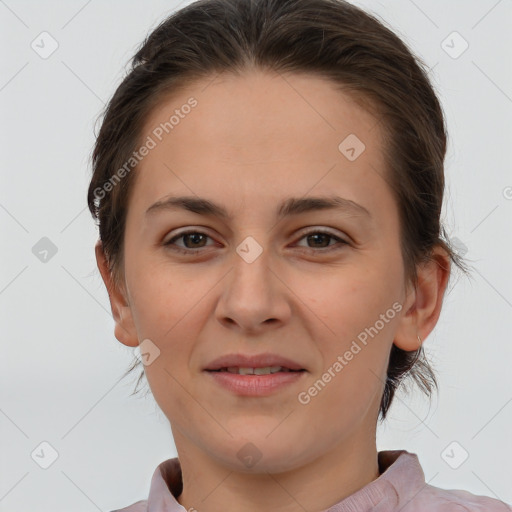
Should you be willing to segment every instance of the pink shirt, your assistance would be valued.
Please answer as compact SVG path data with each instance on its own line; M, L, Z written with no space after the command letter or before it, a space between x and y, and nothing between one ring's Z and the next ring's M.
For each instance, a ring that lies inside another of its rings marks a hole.
M378 452L380 476L359 490L322 512L496 512L512 512L512 507L501 501L487 497L474 495L464 490L445 490L426 484L423 471L419 463L417 455L403 450ZM182 489L181 471L178 457L162 462L156 469L153 475L148 499L112 512L188 512L176 499L181 493ZM162 472L166 475L169 487L163 477Z

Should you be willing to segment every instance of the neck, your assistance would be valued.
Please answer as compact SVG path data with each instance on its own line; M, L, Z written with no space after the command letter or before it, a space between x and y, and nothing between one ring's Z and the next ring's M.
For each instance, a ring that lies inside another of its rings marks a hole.
M323 511L354 493L377 478L379 474L378 459L375 440L375 431L366 433L359 431L356 439L344 440L305 464L277 473L263 469L250 473L237 472L213 459L193 445L187 444L189 440L181 437L180 433L173 431L182 471L183 491L177 500L187 511L214 512L233 512L242 510L249 512L268 510L283 512ZM180 445L186 449L179 450Z

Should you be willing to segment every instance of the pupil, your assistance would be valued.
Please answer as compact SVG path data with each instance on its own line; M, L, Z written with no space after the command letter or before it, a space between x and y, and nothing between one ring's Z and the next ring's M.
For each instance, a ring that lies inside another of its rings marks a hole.
M308 239L317 238L318 240L318 237L324 237L324 242L327 238L328 239L329 235L324 234L320 233L312 235L310 235L308 237ZM327 246L324 243L323 247ZM328 240L326 241L328 242ZM328 243L326 244L328 245Z
M203 237L203 235L199 233L191 233L193 234L188 234L184 235L184 239L187 240L188 240L193 237L193 241L192 242L194 246L199 240L198 239L199 237ZM187 247L189 246L185 243L185 244Z

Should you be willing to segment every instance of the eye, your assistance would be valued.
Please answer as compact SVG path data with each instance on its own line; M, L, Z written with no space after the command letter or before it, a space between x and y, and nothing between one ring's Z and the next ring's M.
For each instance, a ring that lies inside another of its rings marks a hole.
M183 232L175 236L167 241L163 245L179 252L186 254L194 254L200 251L200 248L207 246L203 243L207 239L212 237L202 232L198 231L188 230L190 231ZM176 241L183 238L184 243L184 247L175 244L175 240Z
M327 249L320 252L326 252L335 249L340 249L339 245L348 245L348 242L337 236L327 231L315 230L304 234L299 240L306 239L309 243L317 244L312 247L306 247L306 249ZM329 244L329 240L333 240L339 244ZM327 239L327 245L323 244ZM299 247L305 247L300 245L299 245Z
M207 247L206 243L207 239L211 239L211 237L205 233L198 231L190 230L181 233L173 237L163 244L163 245L173 250L187 255L199 253L203 247ZM322 252L327 252L332 250L339 249L341 245L348 245L348 242L337 236L327 231L316 230L305 233L299 240L307 239L307 242L315 244L313 247L305 247L308 251L318 249ZM185 242L183 246L174 243L181 239ZM331 240L339 243L330 244ZM299 248L305 246L298 245ZM327 245L324 244L327 240Z

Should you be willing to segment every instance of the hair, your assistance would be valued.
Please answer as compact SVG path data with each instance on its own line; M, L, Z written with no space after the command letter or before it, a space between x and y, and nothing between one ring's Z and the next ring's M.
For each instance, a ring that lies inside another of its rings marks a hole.
M93 173L87 195L88 206L93 217L98 222L100 238L114 284L120 285L124 281L123 239L130 194L134 186L135 173L130 172L121 180L115 174L139 147L145 120L163 99L197 81L223 73L241 74L251 69L281 73L304 73L329 79L368 111L374 113L380 124L384 145L383 151L387 173L384 177L392 191L398 207L400 223L400 245L406 281L418 285L417 265L433 260L433 248L440 246L461 271L468 273L462 257L453 249L440 220L445 183L444 164L447 140L443 111L430 82L426 65L411 52L403 41L374 16L342 0L199 0L173 13L153 30L138 48L131 61L131 68L102 112L103 119L92 154ZM381 421L385 418L397 389L406 377L410 377L429 398L438 387L435 375L425 356L422 345L416 351L404 351L393 344L389 356L387 375L379 411ZM137 358L124 376L141 364ZM145 374L142 369L134 393Z

